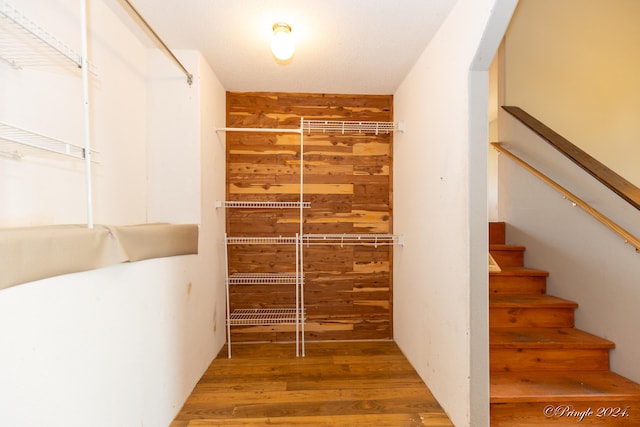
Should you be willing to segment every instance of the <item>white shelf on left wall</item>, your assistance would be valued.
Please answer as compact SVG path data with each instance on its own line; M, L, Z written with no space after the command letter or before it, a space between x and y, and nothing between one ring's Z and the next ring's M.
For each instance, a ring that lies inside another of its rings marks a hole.
M93 151L91 147L89 85L89 72L96 72L88 60L87 0L80 0L80 32L81 50L79 54L59 39L23 14L5 0L0 0L0 59L5 61L17 69L34 66L60 66L80 70L83 96L83 122L84 143L82 147L5 123L0 124L0 153L17 159L34 152L60 155L84 160L85 168L87 219L87 228L93 228L92 159Z
M0 0L0 57L16 68L57 64L70 66L76 68L82 68L82 56L64 42L26 16L5 0ZM92 74L97 75L97 68L90 62L88 68Z
M43 155L51 154L85 160L85 147L76 145L51 137L14 126L0 121L0 152L15 158L21 158L31 155ZM98 153L92 149L92 161L97 163L95 156Z

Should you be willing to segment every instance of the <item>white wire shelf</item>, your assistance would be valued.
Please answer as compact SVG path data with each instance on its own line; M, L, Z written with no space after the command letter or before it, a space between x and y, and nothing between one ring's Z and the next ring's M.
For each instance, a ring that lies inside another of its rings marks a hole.
M296 237L285 237L279 236L281 237L227 237L226 240L228 244L261 244L266 245L289 244L296 244L299 239Z
M310 208L311 206L310 202L281 202L259 201L216 201L216 208L246 208L257 209L278 208L282 209L287 208Z
M0 121L0 152L11 156L15 158L21 158L30 155L55 154L80 159L85 159L85 148L77 145L72 144L41 134L29 131ZM91 149L92 158L97 152Z
M338 132L342 134L349 133L373 133L377 135L381 133L389 133L402 130L400 124L396 122L359 121L343 121L321 120L303 120L302 129L308 133L317 132Z
M231 285L294 285L302 283L304 276L294 273L236 273L229 276L228 283Z
M4 0L0 0L0 57L16 68L20 68L32 66L41 66L54 64L71 65L77 68L82 68L82 56L70 47L21 13L14 7ZM93 74L97 74L96 67L89 62L88 70Z
M295 324L300 322L304 317L304 309L298 310L295 308L270 308L268 309L238 309L233 311L230 315L227 321L229 326L246 325L258 325Z
M304 234L301 239L303 245L339 245L343 246L356 245L370 245L374 246L397 245L395 244L404 245L404 239L402 235L388 234L371 234L367 233L361 234Z

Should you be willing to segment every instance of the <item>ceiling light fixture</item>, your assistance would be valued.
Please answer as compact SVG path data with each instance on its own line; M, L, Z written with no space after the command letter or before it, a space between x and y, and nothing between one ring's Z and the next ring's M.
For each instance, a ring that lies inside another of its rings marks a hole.
M295 46L292 34L291 33L292 29L288 24L281 22L273 24L273 33L271 47L273 55L280 61L288 61L293 55L295 50Z

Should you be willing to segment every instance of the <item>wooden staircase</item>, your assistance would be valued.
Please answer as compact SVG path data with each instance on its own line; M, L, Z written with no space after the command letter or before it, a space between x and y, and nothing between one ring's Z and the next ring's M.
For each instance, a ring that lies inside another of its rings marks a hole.
M524 267L524 247L505 244L505 223L490 223L489 228L490 253L503 271L490 274L489 284L490 292L490 380L491 426L575 426L579 425L640 426L640 385L609 371L609 350L615 347L613 342L574 328L574 313L577 303L545 294L547 272Z

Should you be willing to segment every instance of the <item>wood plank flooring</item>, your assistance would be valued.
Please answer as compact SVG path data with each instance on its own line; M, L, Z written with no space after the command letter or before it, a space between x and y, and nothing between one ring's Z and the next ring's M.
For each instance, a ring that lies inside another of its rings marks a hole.
M208 368L170 427L241 426L419 426L453 426L436 400L393 341L340 342L306 342L306 357L296 358L293 344L269 343L234 344L232 358L228 360L226 346Z

